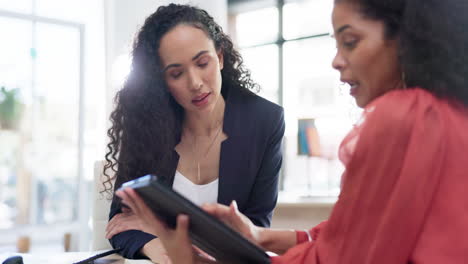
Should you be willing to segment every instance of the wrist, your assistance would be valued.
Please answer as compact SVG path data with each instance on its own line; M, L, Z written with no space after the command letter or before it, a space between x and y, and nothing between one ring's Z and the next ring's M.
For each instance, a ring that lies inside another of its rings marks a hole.
M258 236L257 242L259 246L268 251L267 246L272 243L271 242L270 240L271 238L269 235L269 230L268 228L260 227L256 227L258 228L257 232Z
M154 262L161 262L167 258L167 253L162 244L158 238L155 238L147 243L143 246L140 252Z
M260 228L259 232L259 236L258 243L265 251L269 251L278 254L282 254L292 247L296 245L296 233L294 230L286 229L280 229Z

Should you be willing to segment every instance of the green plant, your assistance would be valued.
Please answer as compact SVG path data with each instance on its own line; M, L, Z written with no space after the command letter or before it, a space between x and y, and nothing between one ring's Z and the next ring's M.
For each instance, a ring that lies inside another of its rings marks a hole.
M19 98L19 88L7 90L3 85L0 89L0 128L5 129L14 129L18 123L21 115L22 104Z

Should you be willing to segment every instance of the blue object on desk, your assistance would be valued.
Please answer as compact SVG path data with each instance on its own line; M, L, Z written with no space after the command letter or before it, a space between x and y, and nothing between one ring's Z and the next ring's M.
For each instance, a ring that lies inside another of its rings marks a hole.
M21 256L13 256L11 257L10 257L3 261L2 264L23 264L23 260Z

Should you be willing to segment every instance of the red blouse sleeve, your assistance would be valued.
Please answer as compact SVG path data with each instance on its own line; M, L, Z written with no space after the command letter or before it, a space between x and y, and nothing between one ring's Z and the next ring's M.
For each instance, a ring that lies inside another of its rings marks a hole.
M302 243L288 250L285 254L281 256L271 257L271 264L318 264L318 262L314 262L317 260L316 250L316 246L314 242L305 242L307 243Z
M297 241L296 244L299 244L307 242L312 242L317 240L319 236L320 230L326 225L327 221L324 221L320 223L320 224L309 230L296 230L296 237Z

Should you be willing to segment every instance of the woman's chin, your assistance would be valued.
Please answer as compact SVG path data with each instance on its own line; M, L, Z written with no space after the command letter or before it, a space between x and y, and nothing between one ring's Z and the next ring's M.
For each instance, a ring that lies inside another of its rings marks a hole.
M364 98L357 96L355 96L355 101L357 106L361 108L363 108L370 102Z

